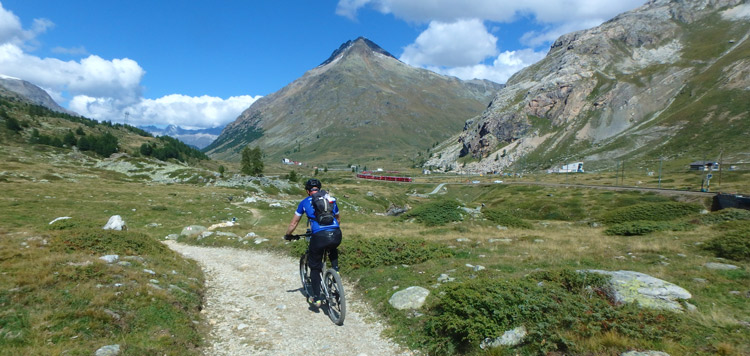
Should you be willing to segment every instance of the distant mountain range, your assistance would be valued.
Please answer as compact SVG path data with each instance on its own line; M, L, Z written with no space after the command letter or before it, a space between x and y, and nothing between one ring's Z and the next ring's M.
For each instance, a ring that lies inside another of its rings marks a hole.
M169 136L177 139L189 145L202 149L209 145L217 138L223 129L223 127L210 128L206 129L187 129L174 125L169 125L163 128L151 125L152 126L140 126L138 127L156 136Z
M484 80L465 81L407 65L368 39L362 37L342 44L328 59L282 89L258 100L227 126L217 140L205 149L209 156L238 161L240 151L248 145L258 145L269 158L283 158L320 164L333 164L364 163L370 161L393 161L408 162L461 129L466 119L482 112L502 85Z
M483 113L467 121L462 132L439 145L440 149L424 166L468 172L488 172L509 169L546 169L570 162L585 161L588 169L614 169L618 160L635 159L642 161L676 160L717 159L721 154L727 161L750 162L750 20L750 3L739 0L688 0L682 1L654 0L637 9L624 13L597 27L564 35L556 40L543 60L514 74Z

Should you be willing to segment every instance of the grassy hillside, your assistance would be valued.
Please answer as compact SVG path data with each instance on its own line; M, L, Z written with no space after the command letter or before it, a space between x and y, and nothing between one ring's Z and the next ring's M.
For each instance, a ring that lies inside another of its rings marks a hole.
M558 183L634 186L647 174L635 165L628 165L624 177L605 174L498 176L419 176L416 183L404 184L357 180L347 171L320 170L317 175L338 199L345 221L341 259L342 275L357 288L350 296L366 300L389 325L388 334L404 345L435 355L466 355L565 354L617 355L629 350L659 350L674 355L745 355L750 353L747 300L750 260L748 214L743 211L701 214L711 203L705 195L663 194L543 185ZM180 238L180 242L247 249L271 249L297 255L303 247L301 243L285 243L279 238L290 218L293 204L304 195L299 183L313 174L310 168L298 167L299 182L274 179L218 178L204 170L183 165L175 174L186 178L162 183L153 180L152 164L142 156L104 161L95 155L83 160L70 149L28 142L33 127L48 135L58 129L49 122L75 129L78 124L61 118L22 116L29 126L19 131L0 125L0 247L0 354L91 354L104 345L120 345L122 355L199 355L210 325L200 314L204 285L200 268L164 247L160 241L192 224L207 226L234 218L240 224L221 230L243 236L249 232L271 240L259 245L225 237ZM691 292L694 311L678 313L614 305L605 298L602 278L576 272L585 269L626 270L642 272L680 286ZM398 311L387 302L394 292L416 285L431 290L425 305L417 311ZM529 332L522 345L481 350L478 343L521 325ZM671 185L695 184L701 173L667 170ZM101 228L113 214L126 220L128 231L105 231ZM750 191L745 173L740 172L725 184L740 191ZM739 268L727 271L704 268L706 262L730 263ZM409 207L408 213L397 217L384 215L390 206ZM126 141L127 129L101 127ZM270 166L271 173L288 174L292 166ZM128 147L134 149L154 138L143 137ZM290 202L288 208L274 208L269 201ZM100 258L118 254L118 261L109 263ZM442 182L450 182L433 195L428 195ZM130 163L134 168L118 169L115 164ZM244 197L256 197L256 203L242 203Z

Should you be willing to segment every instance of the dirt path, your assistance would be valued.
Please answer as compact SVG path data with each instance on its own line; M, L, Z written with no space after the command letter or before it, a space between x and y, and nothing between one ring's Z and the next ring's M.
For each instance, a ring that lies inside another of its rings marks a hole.
M355 297L348 298L346 319L343 326L335 326L323 311L317 311L308 306L301 291L298 270L298 260L268 252L193 246L167 241L169 247L187 257L198 261L206 276L206 299L203 312L211 327L208 344L204 351L206 355L308 355L320 354L368 356L381 355L412 355L380 336L383 327L367 309L366 305L359 303ZM351 287L346 288L351 297Z

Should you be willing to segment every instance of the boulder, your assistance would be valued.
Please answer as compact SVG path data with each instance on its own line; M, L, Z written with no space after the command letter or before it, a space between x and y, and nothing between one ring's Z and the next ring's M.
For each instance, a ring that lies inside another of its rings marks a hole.
M125 222L120 215L112 215L106 224L103 228L103 229L107 230L109 229L121 231L122 230L127 230L127 227Z
M670 356L670 355L664 352L658 351L628 351L626 352L621 354L620 356Z
M191 225L186 227L181 231L180 235L185 236L194 236L199 235L203 232L207 230L207 228L203 226L197 225Z
M732 270L737 269L740 267L734 265L721 263L709 262L702 265L706 268L716 270Z
M494 339L488 338L484 339L480 344L481 349L491 348L501 346L515 346L521 343L523 339L527 334L527 331L523 325L514 329L504 332L503 335Z
M636 303L642 307L654 309L663 309L675 311L682 311L682 307L678 300L686 300L692 297L688 291L678 286L668 282L639 272L629 271L618 271L588 270L587 272L602 274L611 276L607 292L608 296L617 304L628 303Z
M400 310L409 309L418 309L423 305L430 292L425 288L417 286L412 286L393 294L389 300L389 303L395 308Z
M95 352L95 356L116 356L120 354L120 345L116 344L114 345L110 345L104 346L100 348Z

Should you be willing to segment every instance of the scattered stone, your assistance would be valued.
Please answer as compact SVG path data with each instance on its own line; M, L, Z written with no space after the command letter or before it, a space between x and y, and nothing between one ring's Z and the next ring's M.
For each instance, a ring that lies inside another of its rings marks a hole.
M262 238L258 237L254 239L254 243L257 245L258 244L260 244L264 242L269 241L267 238Z
M194 236L199 235L205 231L207 230L207 228L203 226L197 225L191 225L186 227L181 231L180 235L185 236Z
M162 225L163 224L157 223L150 223L145 226L147 227L158 227Z
M502 231L507 230L508 230L508 227L500 225L497 225L496 227L497 229Z
M409 309L418 309L423 305L430 292L425 288L417 286L407 287L405 290L394 293L389 300L389 303L395 308L400 310Z
M534 239L533 242L536 243L542 243L545 241L542 239Z
M483 349L492 348L500 346L515 346L521 343L523 339L527 334L527 331L523 325L514 329L504 332L503 335L494 339L488 338L484 339L480 344L480 348Z
M116 262L119 260L119 255L105 255L98 258L109 264Z
M660 279L639 272L629 271L618 271L588 270L588 272L603 274L611 276L606 292L613 301L618 304L627 303L636 303L640 306L652 309L663 309L675 311L682 311L682 306L676 301L692 298L691 294L686 290L678 286Z
M280 208L282 207L281 203L277 203L279 202L275 203L271 203L270 202L269 207L274 208Z
M104 230L108 230L108 229L120 231L123 230L127 230L127 227L125 222L120 215L112 215L106 224L103 228Z
M208 227L207 230L211 231L212 230L222 227L231 227L238 223L232 221L228 221L226 222L214 224Z
M170 234L165 237L165 240L176 240L178 239L180 235L176 234Z
M48 225L51 225L56 222L61 220L70 219L72 218L70 217L64 216L66 217L60 217L56 218L48 223L50 224Z
M114 345L110 345L104 346L100 348L95 352L95 356L116 356L120 354L120 347L119 343Z
M499 239L489 239L488 242L493 243L497 242L506 243L511 243L513 240L509 238L501 238Z
M242 330L250 327L248 326L250 325L242 323L237 326L237 330Z
M253 232L248 232L245 236L245 238L248 238L258 236Z
M629 351L621 354L620 356L670 356L670 355L664 352L658 351Z
M144 269L143 272L153 275L157 274L152 270L148 269Z
M243 203L247 204L250 203L255 203L257 201L255 197L248 197L243 200Z
M733 265L729 264L710 262L708 262L703 265L703 267L714 270L734 270L739 268L740 267Z
M693 278L693 280L694 282L704 284L708 282L706 279L700 278Z
M459 242L470 242L470 239L466 238L457 238L456 241Z
M437 279L438 282L441 283L451 282L455 280L455 278L448 276L450 275L445 274L441 274Z

